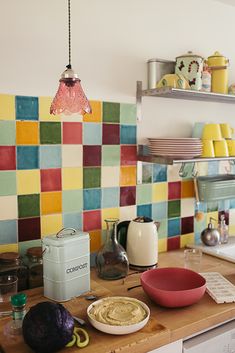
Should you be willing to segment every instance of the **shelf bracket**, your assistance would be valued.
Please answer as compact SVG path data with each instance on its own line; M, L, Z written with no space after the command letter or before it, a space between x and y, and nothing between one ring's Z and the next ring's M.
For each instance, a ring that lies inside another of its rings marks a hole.
M137 118L137 122L140 122L142 119L142 81L137 81L137 85L136 100L136 110Z

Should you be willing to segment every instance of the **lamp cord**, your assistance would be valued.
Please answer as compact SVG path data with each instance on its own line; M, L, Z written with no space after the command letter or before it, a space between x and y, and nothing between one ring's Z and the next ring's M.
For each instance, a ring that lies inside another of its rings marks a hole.
M68 0L68 37L69 53L69 63L66 67L69 69L71 69L71 13L70 0Z

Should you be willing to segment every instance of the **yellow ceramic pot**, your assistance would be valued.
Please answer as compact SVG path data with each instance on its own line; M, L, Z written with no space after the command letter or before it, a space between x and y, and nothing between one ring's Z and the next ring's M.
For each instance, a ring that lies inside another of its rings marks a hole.
M218 52L217 50L212 56L208 57L207 61L205 62L209 65L208 66L212 71L211 90L212 92L226 94L228 93L228 68L229 60Z

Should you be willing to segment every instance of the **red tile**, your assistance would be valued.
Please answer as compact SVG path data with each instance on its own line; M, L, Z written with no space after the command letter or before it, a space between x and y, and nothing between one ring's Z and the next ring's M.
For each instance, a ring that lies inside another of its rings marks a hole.
M137 148L134 144L134 146L121 146L121 165L136 165L137 159Z
M136 201L136 187L134 186L130 186L128 187L121 187L120 190L120 206L124 206L135 205Z
M176 236L178 237L172 237L167 239L167 251L179 249L180 247L180 236Z
M192 215L191 217L187 217L181 218L181 234L186 234L195 232L194 231L194 218Z
M61 189L61 170L60 168L58 169L43 169L40 171L41 175L41 191L60 191Z
M83 227L84 231L97 230L101 229L101 211L99 210L95 211L89 211L83 212Z
M63 144L82 144L82 123L78 122L63 122Z
M115 145L119 145L120 143L120 125L118 124L103 124L103 130L102 134L103 134L102 144Z
M176 199L180 199L181 197L181 182L179 181L177 182L169 182L168 185L168 200Z
M101 147L100 145L92 146L84 145L83 148L83 166L87 167L88 166L101 166Z
M16 168L16 150L15 146L0 146L0 170L15 170Z
M20 219L18 221L18 229L19 241L25 241L39 239L41 238L40 221L40 217L34 217L36 218L32 218Z

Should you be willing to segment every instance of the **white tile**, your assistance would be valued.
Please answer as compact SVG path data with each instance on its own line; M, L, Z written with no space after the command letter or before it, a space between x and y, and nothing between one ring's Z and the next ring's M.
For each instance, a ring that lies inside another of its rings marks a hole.
M137 214L137 208L134 204L133 206L128 206L120 207L120 221L127 220L132 220L136 218Z
M230 209L229 212L229 225L235 225L235 209Z
M63 145L62 148L62 167L81 167L83 163L83 149L82 145Z
M79 122L77 121L82 122L83 120L83 116L79 114L75 113L74 114L68 115L61 114L61 121L66 122Z
M180 175L179 177L179 173L181 166L181 164L177 165L169 165L167 169L167 181L169 182L176 181L180 181L181 179Z
M220 161L219 166L219 174L226 174L231 173L231 165L229 161Z
M0 199L0 220L5 220L16 219L18 218L17 211L17 196L15 195L11 196L1 196Z
M103 166L101 169L101 187L109 187L120 186L120 168L119 166L115 167L107 167Z
M187 217L194 216L195 210L195 199L193 198L185 198L181 199L181 217Z
M198 176L201 176L208 175L208 162L202 162L200 163L196 163L196 168L195 168L198 173Z

